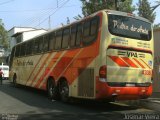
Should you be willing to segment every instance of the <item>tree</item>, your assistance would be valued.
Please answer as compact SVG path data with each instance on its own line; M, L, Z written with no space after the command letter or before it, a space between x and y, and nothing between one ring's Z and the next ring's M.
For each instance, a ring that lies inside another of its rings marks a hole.
M82 14L85 16L87 16L95 12L103 9L107 9L116 10L118 9L119 11L128 12L132 13L135 9L134 5L133 7L132 4L132 0L80 0L82 3Z
M135 10L135 6L132 6L132 0L125 0L124 2L120 2L119 5L119 9L118 7L119 11L121 11L131 13L133 13Z
M139 3L137 4L138 6L138 15L147 19L151 22L153 23L155 19L156 15L156 14L150 5L151 4L147 1L149 0L139 0Z
M8 41L8 36L7 32L4 27L4 22L3 24L2 19L0 19L0 45L1 45L6 49L8 49L9 44Z

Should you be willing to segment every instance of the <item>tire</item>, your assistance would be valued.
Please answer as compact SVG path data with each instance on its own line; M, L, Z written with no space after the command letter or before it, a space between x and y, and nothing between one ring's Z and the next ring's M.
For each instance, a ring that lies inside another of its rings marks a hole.
M60 84L60 92L59 90L61 101L62 101L66 103L67 102L69 102L69 89L67 81L65 80L66 81L62 81Z
M48 98L51 99L57 100L58 98L58 91L53 79L49 79L47 83L47 88Z

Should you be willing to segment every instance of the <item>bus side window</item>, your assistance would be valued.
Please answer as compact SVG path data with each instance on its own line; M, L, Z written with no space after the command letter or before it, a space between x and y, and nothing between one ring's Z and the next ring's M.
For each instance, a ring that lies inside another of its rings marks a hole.
M55 33L53 32L54 33L50 33L49 36L49 51L53 50L55 47Z
M90 33L90 20L89 20L85 21L85 22L83 26L83 36L84 38L89 37Z
M98 28L98 17L94 18L91 20L91 35L93 35L97 36Z
M71 29L71 34L70 45L71 47L75 47L76 37L76 26L72 26Z
M48 51L49 49L49 35L47 35L43 37L43 39L44 49L43 47L44 52Z
M76 40L76 46L80 46L80 43L82 39L82 24L78 24L77 27Z
M70 37L70 28L65 28L63 31L63 36L62 43L62 47L63 49L68 48L68 45Z
M26 51L26 55L28 55L32 54L32 41L28 41L27 44Z
M95 40L96 40L97 33L98 29L97 31L98 27L98 23L97 18L92 18L94 19L85 21L83 28L83 44L86 45L90 44Z
M36 54L38 50L38 39L35 39L34 41L34 45L32 51L33 54Z
M58 31L56 33L56 38L55 49L57 50L61 49L62 37L62 30Z
M26 44L27 43L23 43L22 45L21 43L21 47L20 56L25 56Z
M43 52L43 36L42 36L38 38L38 51L37 52L39 53Z
M20 49L20 45L17 45L16 48L15 57L19 57Z

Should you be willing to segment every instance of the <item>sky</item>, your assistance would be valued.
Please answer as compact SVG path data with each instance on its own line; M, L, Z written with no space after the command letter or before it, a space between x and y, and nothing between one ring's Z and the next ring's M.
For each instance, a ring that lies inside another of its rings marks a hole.
M0 17L5 26L6 30L8 30L14 27L14 26L21 27L27 27L42 28L49 29L49 28L53 29L57 27L61 26L62 23L66 25L67 19L68 16L71 22L75 21L74 17L78 15L79 13L81 16L82 12L81 7L82 5L80 1L81 0L0 0ZM159 17L160 11L160 7L156 9L156 16L155 23L160 23L160 15ZM156 0L149 0L152 6ZM133 4L139 3L138 2L138 0L133 0Z

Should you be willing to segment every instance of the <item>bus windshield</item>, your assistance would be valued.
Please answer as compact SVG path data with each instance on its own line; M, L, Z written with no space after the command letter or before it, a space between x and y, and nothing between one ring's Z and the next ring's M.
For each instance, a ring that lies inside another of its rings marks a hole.
M148 41L151 40L152 35L151 32L151 23L147 22L137 19L130 17L122 16L118 15L108 14L108 28L111 34L123 37L126 37L135 39Z

